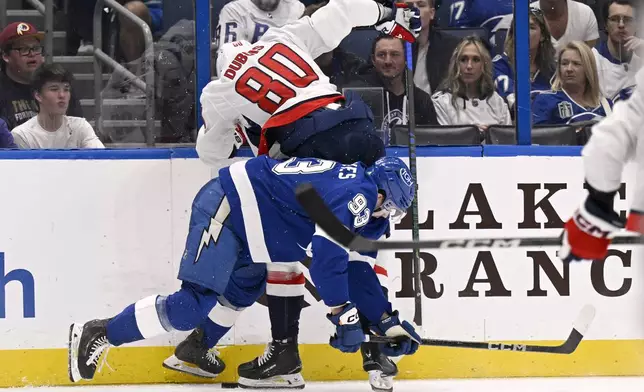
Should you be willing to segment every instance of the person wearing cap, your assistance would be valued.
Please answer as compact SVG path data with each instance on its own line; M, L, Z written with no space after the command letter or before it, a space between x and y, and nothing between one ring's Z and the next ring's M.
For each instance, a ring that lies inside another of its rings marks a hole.
M44 61L42 44L45 34L29 23L23 22L14 22L5 27L0 34L0 49L2 56L0 71L0 117L5 119L10 130L32 118L38 114L38 104L32 93L31 80L33 73ZM83 117L80 103L76 97L72 97L68 112L70 116Z

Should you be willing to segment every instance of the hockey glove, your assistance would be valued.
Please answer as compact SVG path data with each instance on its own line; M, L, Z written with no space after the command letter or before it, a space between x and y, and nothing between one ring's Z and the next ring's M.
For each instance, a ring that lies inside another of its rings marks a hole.
M327 314L327 318L336 326L336 333L330 340L330 345L339 350L346 353L354 353L358 351L361 345L365 340L365 335L362 329L358 312L358 310L354 304L347 304L340 313L335 315Z
M565 262L588 260L602 260L606 257L612 237L624 226L625 222L608 204L599 202L591 194L565 224L561 239L562 245L558 253L558 257Z
M381 344L381 349L382 353L389 357L395 357L403 355L410 355L415 353L418 349L422 338L417 334L413 326L408 321L400 321L398 311L395 311L393 314L381 321L376 325L371 327L374 333L383 336L387 336L400 337L395 343Z
M392 11L392 18L382 21L375 26L376 30L411 43L415 42L416 38L419 36L422 26L419 9L410 5L403 3L394 3Z

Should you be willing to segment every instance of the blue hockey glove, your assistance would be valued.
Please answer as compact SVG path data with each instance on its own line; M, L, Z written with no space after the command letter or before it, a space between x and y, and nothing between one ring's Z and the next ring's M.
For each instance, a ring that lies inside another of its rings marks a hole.
M381 344L381 349L382 353L389 357L395 357L403 355L410 355L415 353L418 349L422 338L417 334L414 328L409 322L405 321L401 322L398 316L398 311L396 311L386 319L380 321L377 325L371 326L371 330L375 333L382 336L400 337L396 343Z
M375 26L376 30L411 43L415 42L421 31L422 27L419 8L403 3L393 3L391 18L381 22Z
M327 314L327 318L336 326L336 333L330 340L330 345L339 350L346 353L354 353L358 351L361 345L365 340L365 333L363 332L357 308L354 304L347 304L340 313L335 315Z

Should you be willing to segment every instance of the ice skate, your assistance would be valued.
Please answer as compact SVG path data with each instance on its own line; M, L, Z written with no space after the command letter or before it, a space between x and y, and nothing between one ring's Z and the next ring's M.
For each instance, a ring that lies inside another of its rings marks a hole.
M109 320L104 320L93 320L83 324L74 323L70 327L68 349L68 371L69 377L72 382L77 382L83 379L92 380L96 371L99 359L105 351L105 357L110 346L106 334L106 325Z
M213 378L219 375L225 368L225 364L218 356L218 351L213 348L209 349L202 344L203 334L203 330L197 328L183 341L176 347L175 353L163 362L163 366L169 369L190 374L201 377L209 378Z
M302 364L299 355L297 343L292 341L271 341L266 348L264 354L249 362L241 364L238 369L239 378L238 383L240 387L254 389L301 389L305 387L305 382L301 374Z
M363 343L361 346L361 352L363 360L363 368L369 375L369 381L373 391L378 392L393 392L393 378L399 373L395 363L380 351L378 344L372 343Z

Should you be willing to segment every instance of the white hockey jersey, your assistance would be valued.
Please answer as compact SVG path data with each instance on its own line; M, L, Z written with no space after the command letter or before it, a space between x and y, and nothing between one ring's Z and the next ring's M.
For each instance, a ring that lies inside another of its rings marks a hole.
M599 81L600 86L603 96L610 99L614 99L621 91L635 86L635 76L642 65L642 59L636 54L632 55L629 62L623 62L613 57L608 48L607 41L603 41L592 49L597 64Z
M371 0L332 0L310 17L305 17L279 28L271 28L255 45L243 40L223 45L218 54L217 67L220 78L211 82L204 88L201 98L204 126L200 129L197 141L197 151L201 159L209 164L229 157L233 149L235 138L234 126L244 121L242 115L264 128L275 127L291 123L322 107L329 105L343 98L314 61L319 55L334 50L351 31L353 27L375 25L381 18L382 6ZM262 134L258 154L268 153L267 146Z
M300 18L304 11L304 4L297 0L281 0L275 10L270 12L262 10L255 5L252 0L235 0L225 5L221 10L215 36L215 46L218 48L221 44L237 41L247 41L253 44L260 39L270 27L281 27Z
M512 125L511 116L507 104L499 94L495 92L489 99L478 99L466 100L460 97L457 98L457 108L452 103L452 93L444 91L438 91L431 97L437 114L437 118L440 125L459 125L466 124L489 125Z
M620 187L623 168L630 160L635 160L637 164L637 169L635 189L630 214L628 218L627 229L639 232L644 234L644 154L644 137L640 137L642 133L641 125L644 121L644 70L640 70L636 76L637 86L629 100L616 102L612 113L592 128L592 137L582 151L586 180L592 187L602 192L614 192Z

